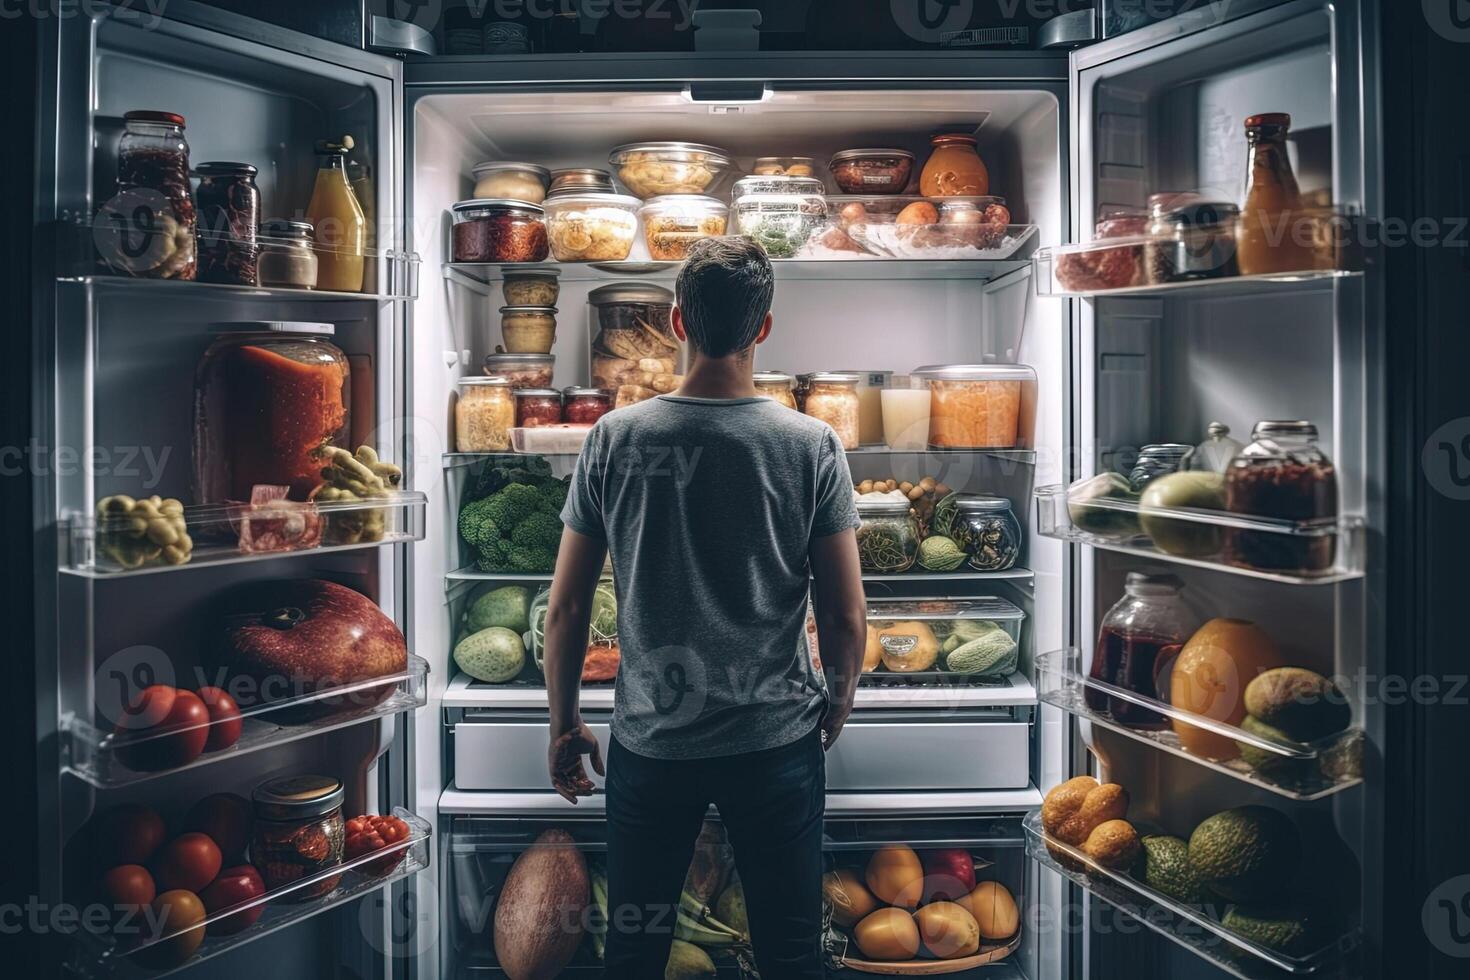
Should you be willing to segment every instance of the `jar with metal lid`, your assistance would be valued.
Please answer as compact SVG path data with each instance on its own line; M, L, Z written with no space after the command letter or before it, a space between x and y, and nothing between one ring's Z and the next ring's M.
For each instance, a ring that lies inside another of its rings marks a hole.
M1023 408L1035 398L1036 378L1034 370L1024 365L976 364L924 365L913 372L912 377L928 387L930 394L929 445L936 448L953 449L1007 449L1022 446L1030 441L1023 425Z
M1015 564L1019 556L1022 540L1021 528L1006 498L979 494L959 497L955 500L955 515L951 525L951 534L957 546L968 556L967 563L973 569L987 572L1007 570Z
M516 409L512 395L511 381L506 377L479 376L460 379L459 396L456 406L456 450L462 453L507 452L511 448L510 429L516 425Z
M260 872L267 890L274 891L342 864L344 857L345 829L341 808L344 798L344 788L340 780L329 776L304 774L273 779L257 787L252 794L254 816L249 860ZM337 874L279 897L276 901L297 902L329 894L341 880Z
M844 450L855 450L860 444L860 405L857 387L860 379L857 374L830 372L812 374L803 410L805 414L825 422L835 431Z
M540 204L544 201L552 175L546 168L528 163L509 161L487 161L476 164L471 170L476 182L473 195L477 199L497 199L521 201L532 204Z
M543 208L539 205L507 199L485 199L460 202L453 205L452 254L454 262L486 262L511 263L544 261L550 253Z
M1293 533L1226 528L1225 557L1233 564L1261 570L1308 574L1330 571L1335 561L1335 534L1330 524L1338 515L1338 496L1335 466L1316 442L1319 432L1311 421L1259 421L1252 432L1252 442L1233 459L1225 473L1226 509L1232 513L1297 524Z
M555 342L558 310L554 307L506 306L499 309L502 319L502 335L506 351L512 353L532 353L549 354Z
M314 229L311 223L278 219L264 223L259 230L258 278L260 286L308 289L314 289L317 283L318 261L314 246Z
M555 354L512 354L498 349L497 352L486 356L483 362L483 370L486 375L503 377L509 380L512 389L531 388L552 388Z
M616 189L610 171L592 168L568 168L551 171L551 182L547 197L568 193L594 192L599 193L615 193Z
M1185 467L1186 461L1193 452L1195 447L1184 444L1151 444L1142 447L1129 474L1129 481L1135 492L1141 493L1149 483L1161 476L1176 472Z
M184 136L185 118L175 113L158 111L130 111L124 114L125 127L118 145L116 196L104 205L99 216L96 236L102 258L114 271L141 278L192 280L196 277L196 211L190 185L189 146Z
M1154 284L1238 275L1236 256L1236 233L1240 212L1234 203L1207 201L1194 194L1152 194L1149 199L1148 238L1144 245L1144 270L1147 281Z
M622 386L634 386L650 390L641 394L669 392L677 387L682 359L682 348L672 329L673 292L655 284L644 282L617 282L594 289L588 295L590 316L589 337L590 386L615 392Z
M1233 459L1239 454L1244 447L1240 442L1230 436L1230 427L1220 422L1216 421L1209 423L1205 440L1201 442L1187 458L1186 465L1188 470L1225 473Z
M232 162L205 162L194 168L200 182L196 192L197 214L197 281L253 286L258 285L258 258L257 227L260 222L261 195L255 181L257 168L249 164Z
M920 531L908 501L876 496L858 497L856 504L860 525L856 532L861 568L863 572L875 574L895 574L907 571L912 567L917 557L920 540Z
M754 372L753 381L759 396L773 400L792 409L796 409L797 405L793 390L794 379L789 374L774 371L770 372Z
M613 397L611 392L602 389L589 387L568 387L564 393L564 421L573 424L592 424L613 409Z
M562 424L563 420L563 398L561 392L553 388L524 388L513 391L515 406L515 426L523 428Z

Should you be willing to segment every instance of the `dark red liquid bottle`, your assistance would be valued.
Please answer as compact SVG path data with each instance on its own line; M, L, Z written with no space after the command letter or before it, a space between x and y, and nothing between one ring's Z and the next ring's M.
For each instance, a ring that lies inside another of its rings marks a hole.
M1160 672L1176 654L1195 629L1195 619L1179 597L1180 582L1171 576L1150 576L1135 572L1128 575L1124 596L1103 619L1088 676L1097 681L1153 701L1162 701L1157 680ZM1168 720L1156 710L1090 685L1085 692L1086 703L1094 711L1107 714L1118 723L1137 728L1162 728Z

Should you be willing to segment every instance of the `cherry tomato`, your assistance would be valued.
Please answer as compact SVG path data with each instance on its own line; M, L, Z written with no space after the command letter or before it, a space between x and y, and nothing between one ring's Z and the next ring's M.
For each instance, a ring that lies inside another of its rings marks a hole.
M234 699L225 690L215 687L201 687L196 694L204 702L211 722L204 750L211 752L230 747L239 739L242 731L242 721L240 709Z
M220 849L223 861L232 863L241 860L249 840L252 823L252 805L240 795L220 793L202 798L190 809L183 823L183 830L203 833L213 840Z
M362 815L353 818L346 823L344 851L346 858L350 859L379 850L407 839L411 830L406 822L394 816ZM365 874L385 874L397 867L407 848L400 848L391 854L359 866Z
M146 865L163 843L166 836L165 824L159 814L151 809L138 804L123 804L105 811L95 818L88 833L97 867L106 868L122 864Z
M206 914L205 907L197 895L189 890L178 889L164 892L154 899L149 924L157 922L163 936L181 929L188 930L148 946L137 955L139 959L149 965L161 968L179 965L188 960L202 943L205 932L204 927L188 928L204 921ZM148 935L144 941L156 938Z
M266 890L264 882L258 870L251 864L242 864L222 870L219 875L200 895L204 905L211 917L221 910L238 905L264 894ZM210 935L229 935L243 930L258 920L264 910L265 902L215 920L208 925L207 930Z
M154 861L152 871L158 888L165 891L183 889L196 894L216 878L223 864L220 849L212 839L202 833L190 832L181 835L163 847Z
M209 712L202 700L191 691L175 691L170 710L161 722L142 732L128 729L118 753L124 764L138 771L154 771L187 765L201 754L208 737Z
M135 913L152 902L156 896L156 888L153 878L146 868L136 864L124 864L112 868L104 874L101 885L102 899L108 904L113 915L120 918Z

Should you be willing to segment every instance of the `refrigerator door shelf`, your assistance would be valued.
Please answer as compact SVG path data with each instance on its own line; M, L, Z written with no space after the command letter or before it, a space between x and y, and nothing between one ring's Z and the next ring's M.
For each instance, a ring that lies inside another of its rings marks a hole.
M338 686L296 697L245 708L241 713L242 731L237 740L223 749L205 752L183 765L153 769L148 764L149 749L179 738L183 730L176 728L163 732L140 731L131 734L108 731L70 715L63 721L61 750L64 770L98 789L109 789L240 757L244 754L419 709L427 703L429 664L421 658L412 655L404 672ZM213 729L213 722L198 727ZM309 716L313 709L320 717Z
M1363 730L1354 727L1310 743L1271 740L1231 724L1184 711L1166 703L1092 678L1084 670L1081 650L1074 648L1039 655L1036 661L1040 699L1075 716L1204 767L1294 800L1310 802L1362 784ZM1106 705L1109 699L1122 700L1170 719L1235 741L1260 763L1256 768L1241 758L1219 761L1188 752L1173 729L1136 729L1115 721L1105 708L1095 708L1094 704Z
M429 867L431 856L431 827L425 820L404 808L394 808L393 814L408 823L411 832L406 839L374 852L347 859L344 863L267 892L243 904L206 915L199 924L185 928L167 928L132 945L80 929L78 935L87 938L78 945L74 968L78 975L92 978L115 977L138 977L153 980L199 963L415 874ZM232 935L208 935L196 953L180 963L169 962L164 966L148 966L138 962L138 955L190 930L206 929L228 917L255 910L259 920ZM380 861L397 852L403 859L391 870L370 869L366 866ZM331 889L319 897L304 897L325 886Z
M828 792L826 814L828 818L846 817L941 816L945 815L968 816L1022 813L1041 806L1042 796L1033 785L1022 789L995 791L920 792ZM606 797L599 792L572 805L552 791L492 792L464 790L452 785L440 795L439 814L538 817L552 815L561 818L604 819Z

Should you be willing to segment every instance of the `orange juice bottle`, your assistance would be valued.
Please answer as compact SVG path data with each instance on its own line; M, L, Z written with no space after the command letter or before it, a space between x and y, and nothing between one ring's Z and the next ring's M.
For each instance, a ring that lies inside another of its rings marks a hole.
M1245 126L1249 147L1249 168L1245 200L1242 208L1237 239L1237 259L1241 275L1311 270L1314 266L1309 229L1299 226L1303 219L1300 191L1287 153L1286 140L1292 118L1287 113L1264 113L1247 117Z
M362 208L351 186L346 169L346 155L355 145L351 136L344 136L340 142L319 141L316 148L322 160L306 216L313 225L319 265L317 290L361 292L364 282L364 254L367 232L367 222Z

